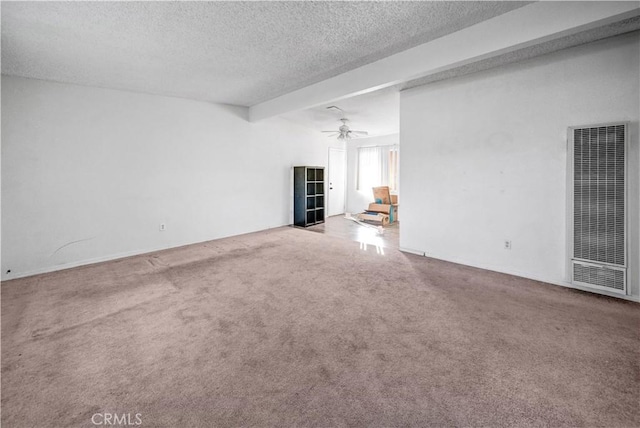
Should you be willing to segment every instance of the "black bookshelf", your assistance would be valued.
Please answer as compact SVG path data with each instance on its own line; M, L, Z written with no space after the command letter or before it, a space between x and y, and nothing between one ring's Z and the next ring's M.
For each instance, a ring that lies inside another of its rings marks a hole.
M325 194L324 167L295 166L294 169L294 225L305 227L324 222L325 216Z

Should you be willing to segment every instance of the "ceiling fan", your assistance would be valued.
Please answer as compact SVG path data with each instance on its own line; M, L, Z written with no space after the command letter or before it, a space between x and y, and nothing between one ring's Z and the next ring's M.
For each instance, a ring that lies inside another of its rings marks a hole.
M321 131L324 133L330 133L329 137L337 137L338 140L344 140L354 138L361 136L367 136L369 132L361 131L351 130L347 123L349 121L346 117L339 120L343 123L342 124L337 131Z

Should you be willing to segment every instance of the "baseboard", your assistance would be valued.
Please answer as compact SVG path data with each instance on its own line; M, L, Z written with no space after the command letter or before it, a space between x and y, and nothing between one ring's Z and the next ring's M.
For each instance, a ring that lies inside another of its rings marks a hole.
M249 231L238 234L220 236L193 242L182 243L178 245L170 246L164 246L152 248L134 250L110 255L77 261L42 268L24 272L12 273L10 279L3 273L1 282L6 281L59 271L105 262L136 256L153 253L160 251L205 243L215 240L228 238L272 229L287 226L287 224L283 224L278 226L271 226L261 229Z
M506 269L502 267L471 262L459 258L442 256L427 253L423 251L406 249L400 248L400 251L458 264L495 272L502 273L528 279L583 291L606 296L613 297L630 301L640 303L640 296L624 295L590 288L577 285L566 281L547 278L516 270Z
M541 277L524 272L504 268L490 265L480 264L453 257L447 257L431 254L426 254L424 251L400 247L399 250L403 252L449 262L510 275L583 291L617 298L640 303L640 296L624 295L608 292L605 290L598 290L580 286L564 281L558 281L553 279ZM194 242L186 243L168 247L164 247L136 250L95 258L52 266L47 267L30 271L17 273L10 278L3 278L2 281L6 281L78 267L152 253L164 250L205 243L210 241L248 234L276 228L288 226L286 223L280 225L272 226L262 229L244 232L240 234L221 236Z
M401 247L398 249L402 252L404 252L421 256L425 256L425 253L426 252L417 250Z
M94 264L121 259L164 250L175 247L160 247L158 248L144 249L118 253L100 257L65 263L53 266L49 266L42 268L24 272L12 273L11 278L7 278L4 273L3 276L2 281L6 281L59 271Z

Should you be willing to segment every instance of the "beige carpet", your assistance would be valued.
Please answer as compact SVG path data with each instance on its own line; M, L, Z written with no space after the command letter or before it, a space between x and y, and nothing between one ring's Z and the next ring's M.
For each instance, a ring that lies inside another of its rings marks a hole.
M279 229L2 283L2 427L89 426L95 413L141 414L142 426L190 427L265 426L640 426L639 388L640 305L402 253L388 248L383 256L373 247L292 228Z

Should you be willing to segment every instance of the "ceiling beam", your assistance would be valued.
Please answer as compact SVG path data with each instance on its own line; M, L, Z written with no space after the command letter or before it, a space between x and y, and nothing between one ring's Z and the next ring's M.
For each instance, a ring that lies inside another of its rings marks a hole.
M311 85L250 107L249 114L250 121L257 121L292 111L314 107L387 87L471 63L613 23L640 15L640 7L638 1L610 2L606 1L566 2L555 2L540 1L514 10L456 32Z

